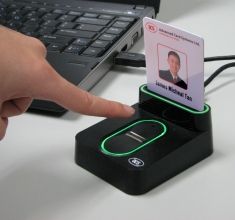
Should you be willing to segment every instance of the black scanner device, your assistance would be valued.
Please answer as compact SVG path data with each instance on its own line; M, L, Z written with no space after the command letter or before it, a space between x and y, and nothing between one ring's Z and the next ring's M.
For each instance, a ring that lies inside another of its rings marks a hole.
M203 111L197 111L159 95L149 90L146 85L142 85L139 89L139 103L133 105L136 111L134 115L130 118L122 119L106 119L80 132L76 135L75 154L75 162L80 166L126 193L133 195L139 195L147 192L167 180L212 154L213 150L212 136L211 109L209 105L205 104Z

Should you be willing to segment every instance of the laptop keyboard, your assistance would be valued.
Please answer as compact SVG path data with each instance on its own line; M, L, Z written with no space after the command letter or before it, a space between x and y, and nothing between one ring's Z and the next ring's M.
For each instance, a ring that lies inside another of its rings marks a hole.
M62 9L52 5L48 7L42 2L32 5L15 2L10 4L0 2L0 24L20 32L26 35L35 37L41 40L45 45L48 51L60 53L70 53L82 56L95 57L101 57L132 25L136 22L137 18L125 16L121 16L110 14L94 13L70 9Z

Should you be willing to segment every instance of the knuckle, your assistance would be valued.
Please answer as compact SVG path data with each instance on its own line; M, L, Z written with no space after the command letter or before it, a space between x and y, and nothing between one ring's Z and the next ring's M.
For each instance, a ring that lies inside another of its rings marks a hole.
M34 87L32 91L32 97L39 97L44 96L42 97L48 96L49 88L53 87L57 84L59 76L60 75L55 74L52 67L43 59L39 60L34 60L33 67L31 74L31 79L30 83L32 84L32 81L34 86Z
M34 46L35 47L40 50L44 52L46 52L46 48L44 44L42 43L43 42L38 39L33 37L30 37L30 39L32 43Z
M43 59L34 59L31 64L31 77L39 83L45 82L49 82L50 80L54 74L52 74L52 69L48 63Z
M33 72L37 74L42 74L48 71L46 66L44 60L39 59L35 59L31 64L33 69Z

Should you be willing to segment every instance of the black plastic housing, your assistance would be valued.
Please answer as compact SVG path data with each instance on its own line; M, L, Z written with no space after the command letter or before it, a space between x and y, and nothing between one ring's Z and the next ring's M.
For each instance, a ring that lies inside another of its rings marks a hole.
M211 116L211 108L206 104L204 111L199 112L160 96L148 90L145 84L139 89L139 103L132 106L136 109L135 115L127 119L106 119L90 127L76 135L75 160L77 164L126 193L133 195L138 195L143 194L198 162L212 154L213 150ZM156 130L151 131L151 126ZM156 136L153 135L156 131Z

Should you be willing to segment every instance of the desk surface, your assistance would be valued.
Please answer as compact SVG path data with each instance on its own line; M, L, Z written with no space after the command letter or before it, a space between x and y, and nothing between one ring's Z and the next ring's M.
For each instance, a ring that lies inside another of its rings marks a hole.
M235 83L234 69L229 69L216 79L206 90L206 101L212 108L214 154L210 157L144 195L135 197L127 195L76 165L73 160L74 156L74 137L76 133L98 122L101 118L84 116L69 112L60 118L49 117L26 113L19 117L11 118L6 138L0 144L0 220L48 220L101 219L106 220L135 219L187 220L210 219L217 220L226 219L235 219L235 171L234 120L235 104L233 98ZM205 37L205 56L235 54L235 45L234 41L235 31L234 25L235 15L234 11L235 1L231 0L196 0L192 1L182 0L162 0L161 11L157 19L183 28ZM106 76L91 92L97 95L129 104L137 103L138 98L138 86L146 82L145 69L131 69L115 67ZM224 62L205 64L205 76L207 77ZM132 50L136 52L143 52L143 40L140 40Z

